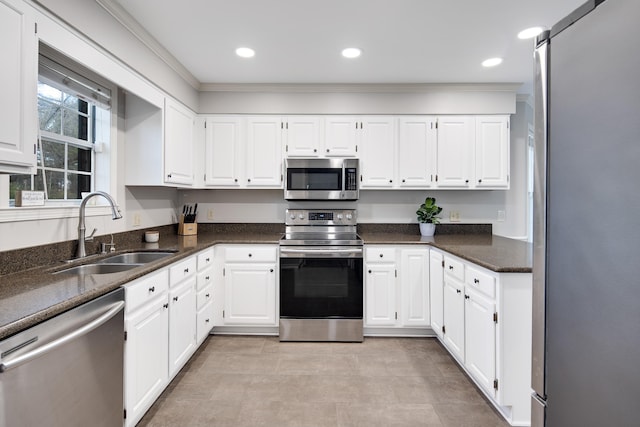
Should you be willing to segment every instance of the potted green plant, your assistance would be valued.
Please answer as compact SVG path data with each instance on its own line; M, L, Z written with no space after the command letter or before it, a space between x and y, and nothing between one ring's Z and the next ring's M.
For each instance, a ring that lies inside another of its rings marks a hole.
M420 231L423 236L433 236L435 232L435 225L439 223L439 217L436 216L442 212L442 208L436 205L436 199L432 197L427 197L416 212L418 221L420 226Z

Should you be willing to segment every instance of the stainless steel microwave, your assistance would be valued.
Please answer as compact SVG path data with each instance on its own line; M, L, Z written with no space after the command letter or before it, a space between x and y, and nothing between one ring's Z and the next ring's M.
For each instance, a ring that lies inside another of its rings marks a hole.
M359 174L359 159L327 158L306 158L304 159L285 159L285 182L284 199L289 200L357 200L359 196L358 178Z

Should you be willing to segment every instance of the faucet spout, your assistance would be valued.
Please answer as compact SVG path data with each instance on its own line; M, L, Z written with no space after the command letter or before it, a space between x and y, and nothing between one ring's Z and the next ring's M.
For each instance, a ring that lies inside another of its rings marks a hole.
M108 200L111 207L113 220L121 219L122 215L115 200L114 200L112 196L105 192L101 191L96 191L87 195L82 201L80 205L79 212L78 237L78 246L76 254L76 258L82 258L86 256L85 241L85 235L86 231L85 222L85 216L86 206L89 199L95 196L101 196Z

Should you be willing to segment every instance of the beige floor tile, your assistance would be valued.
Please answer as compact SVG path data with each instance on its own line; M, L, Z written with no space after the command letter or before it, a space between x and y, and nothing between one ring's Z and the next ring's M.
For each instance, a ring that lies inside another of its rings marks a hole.
M437 340L417 338L366 338L363 343L282 343L275 337L211 336L200 348L141 421L140 426L183 426L187 427L214 426L325 427L386 426L504 427L508 425L483 396Z
M443 426L442 422L431 404L417 404L395 403L379 404L337 403L338 423L338 427L415 427L426 426L430 427Z

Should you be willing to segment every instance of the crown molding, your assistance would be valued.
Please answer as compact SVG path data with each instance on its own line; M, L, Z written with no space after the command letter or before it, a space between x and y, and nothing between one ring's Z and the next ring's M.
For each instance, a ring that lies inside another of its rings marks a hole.
M433 83L368 84L276 84L212 83L202 83L198 89L202 92L263 92L286 93L416 93L450 91L470 92L489 91L499 91L516 92L521 85L520 83Z
M121 6L113 0L93 0L118 21L122 26L139 40L173 70L196 90L198 90L201 84L191 72L185 67L136 20Z

